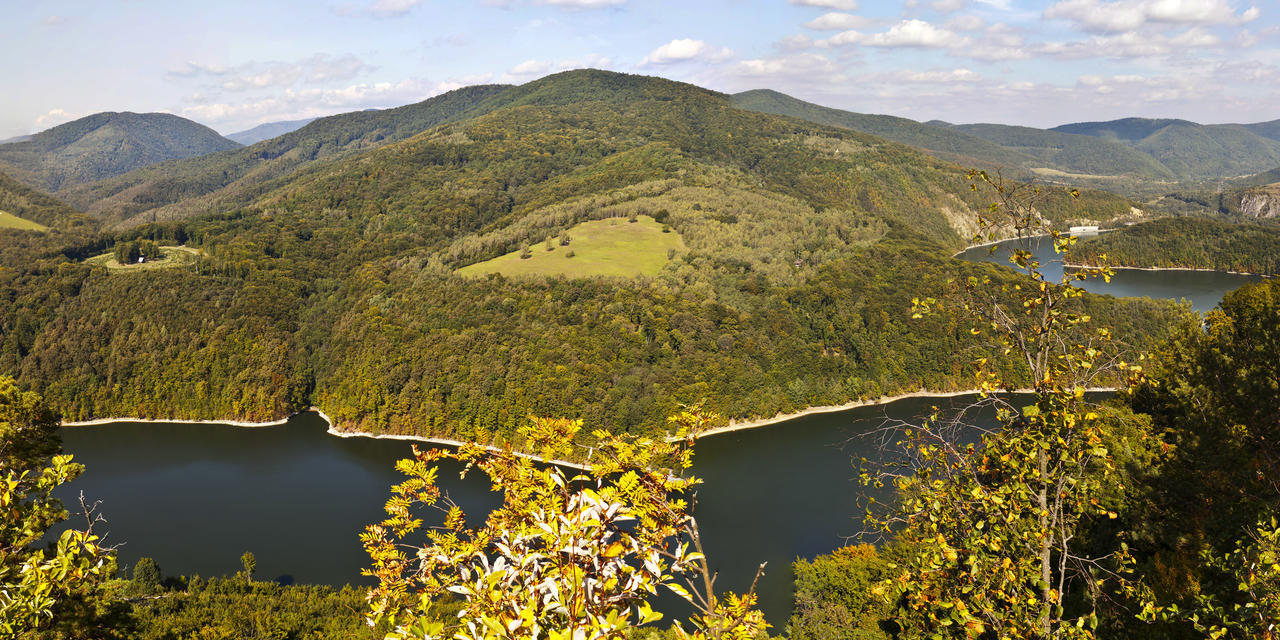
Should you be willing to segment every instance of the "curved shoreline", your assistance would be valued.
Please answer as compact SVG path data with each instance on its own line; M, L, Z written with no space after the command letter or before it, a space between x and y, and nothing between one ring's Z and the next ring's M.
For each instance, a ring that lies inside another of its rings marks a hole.
M398 434L377 434L359 431L341 431L335 428L336 422L318 407L313 406L280 419L261 422L234 420L155 419L130 417L112 418L99 418L81 421L62 421L60 427L69 427L96 426L128 422L150 424L163 424L220 425L241 428L252 428L280 426L285 424L294 417L306 413L315 413L327 423L326 433L341 438L363 437L367 438L419 442L459 447L470 443L446 438ZM584 470L588 469L587 465L561 460L549 460L537 455L517 452L517 454L538 461ZM499 451L499 448L489 445L480 445L492 451Z
M118 418L101 418L84 421L62 422L60 426L69 427L104 425L120 422L220 425L247 428L278 426L303 413L315 413L328 424L326 434L341 438L366 438L418 442L456 447L471 443L447 438L399 434L378 434L361 431L341 431L336 428L336 422L318 407L313 406L282 419L265 422L253 422L229 420L205 420ZM859 408L888 405L903 400L917 398L950 398L980 393L978 389L938 392L921 389L917 391L909 392L867 400L859 400L837 405L825 405L810 407L794 412L776 414L772 417L743 420L732 420L726 425L710 429L699 434L696 439L770 426L811 415L840 412ZM520 455L538 461L583 470L589 470L589 465L561 460L549 460L537 455L516 452ZM1085 392L1118 392L1118 387L1089 387ZM495 452L501 449L491 445L479 445ZM1026 393L1031 390L1014 390L1003 393Z
M285 424L296 413L278 420L259 422L254 422L234 420L202 420L180 419L156 419L129 417L107 418L98 418L81 421L60 421L60 427L76 427L101 425L122 422L149 423L197 424L214 425L224 425L245 428L251 428L277 426Z
M780 413L770 418L759 418L742 421L731 420L728 425L711 429L700 434L699 438L764 427L811 415L840 412L865 407L888 405L903 400L915 398L950 398L978 394L981 390L975 389L945 392L928 391L922 390L881 397L873 400L860 400L838 405L827 405L811 407L790 413ZM1088 393L1105 392L1117 392L1119 387L1091 387L1084 390ZM1031 389L1000 392L1009 394L1030 393Z
M1267 278L1276 277L1273 275L1249 272L1191 267L1145 267L1108 265L1112 270L1157 271L1171 271L1204 272L1221 273L1233 275L1249 276ZM1064 263L1064 267L1075 268L1091 267L1094 266L1084 263Z
M1013 236L998 240L994 240L978 244L969 245L951 255L952 258L958 258L961 254L973 249L992 246L1007 242L1018 240L1026 240L1047 237L1051 234L1045 233L1023 236Z

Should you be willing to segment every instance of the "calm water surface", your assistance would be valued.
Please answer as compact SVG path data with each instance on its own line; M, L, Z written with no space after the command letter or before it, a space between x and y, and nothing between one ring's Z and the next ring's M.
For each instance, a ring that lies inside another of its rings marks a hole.
M284 426L253 428L213 425L122 423L62 429L64 448L88 469L63 497L67 501L82 489L88 499L102 501L101 510L109 520L110 542L125 543L119 552L122 567L130 567L141 556L153 557L167 574L227 575L239 569L239 557L245 550L255 553L260 578L310 583L361 583L360 569L369 563L356 537L365 524L380 520L390 485L403 479L393 470L394 461L410 454L410 445L403 441L332 437L318 414L297 414ZM697 511L709 557L721 575L719 587L741 591L747 587L758 563L769 562L760 590L767 617L775 624L784 624L791 605L791 561L833 550L859 531L863 489L849 460L876 456L878 438L857 437L883 426L887 418L908 419L950 399L910 399L883 406L802 417L777 426L712 436L696 445L695 472L706 481L698 493ZM445 467L440 478L452 497L476 518L499 502L478 475L459 481L456 468Z
M1117 296L1163 298L1189 301L1194 309L1203 313L1214 308L1221 300L1224 294L1248 283L1264 280L1259 276L1240 275L1221 272L1180 270L1147 271L1119 269L1109 283L1096 279L1086 280L1081 287L1091 292ZM1044 273L1055 281L1061 278L1063 269L1060 259L1054 252L1050 241L1046 238L1033 238L1024 240L1000 243L993 254L988 247L975 247L956 256L969 261L987 261L1009 266L1009 256L1013 246L1029 247L1044 265Z
M320 416L307 412L278 427L248 428L214 425L120 423L62 429L65 450L87 465L87 473L62 496L68 501L81 489L89 500L100 500L109 524L110 542L125 543L119 552L122 568L150 555L169 574L222 575L236 571L243 551L255 552L260 577L305 583L362 583L359 572L368 562L356 538L364 525L380 520L389 486L401 479L392 464L411 452L408 442L332 437ZM907 420L926 413L931 405L963 402L959 400L909 399L878 407L807 416L769 427L709 437L697 445L695 471L706 481L699 493L697 508L709 557L720 575L720 589L744 590L759 563L768 562L767 574L760 584L761 604L770 622L780 629L790 614L792 581L790 563L798 557L809 558L841 546L858 531L866 490L857 483L851 460L877 457L879 438L863 437L893 419ZM1099 293L1186 299L1201 312L1214 307L1226 292L1259 278L1207 272L1155 272L1123 271L1108 284L1091 281L1086 288ZM459 481L456 469L444 468L440 478L452 497L476 518L497 504L497 496L478 475ZM1007 263L1007 250L992 255L984 247L962 253L962 258ZM1049 245L1031 242L1045 261L1055 258ZM1061 265L1050 264L1050 275L1061 274Z

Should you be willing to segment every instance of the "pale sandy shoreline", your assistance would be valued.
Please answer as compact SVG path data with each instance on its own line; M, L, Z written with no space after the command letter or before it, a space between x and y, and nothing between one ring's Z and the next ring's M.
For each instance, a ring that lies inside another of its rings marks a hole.
M859 408L892 404L897 401L914 398L949 398L979 394L978 388L960 391L938 392L923 390L882 397L876 399L855 401L839 405L831 405L811 407L793 413L780 413L771 418L761 418L743 421L732 421L727 425L703 432L699 438L768 426L810 415L839 412ZM1086 392L1115 392L1119 388L1111 387L1094 387L1086 389ZM1031 390L1018 390L1004 393L1026 393Z
M1107 265L1114 270L1153 271L1172 271L1205 272L1223 273L1233 275L1252 276L1266 278L1271 278L1271 275L1248 272L1235 271L1206 268L1180 267L1144 267ZM1064 266L1075 268L1086 267L1093 266L1082 263L1064 263Z
M130 417L112 418L100 418L82 421L63 421L60 426L65 427L93 426L128 422L154 424L167 423L179 424L220 425L242 428L254 428L285 425L292 417L303 413L314 412L328 423L327 434L342 438L362 437L367 438L418 442L458 447L468 443L462 441L444 438L396 434L379 434L357 431L341 431L335 428L336 423L331 417L317 407L314 406L281 419L263 422L255 422L231 420L150 419ZM520 453L519 454L540 462L548 462L561 466L587 470L587 465L560 460L547 460L538 455ZM498 450L495 446L481 445L491 450Z
M1019 237L1013 236L1006 238L967 246L953 254L953 258L959 257L963 253L972 249L987 247L1015 240L1026 240L1047 237L1051 234L1044 234L1037 234Z
M341 438L351 438L355 437L427 443L458 447L468 443L454 439L398 434L376 434L368 432L338 430L333 419L317 407L310 407L286 418L267 422L254 422L227 420L200 420L117 418L102 418L85 421L61 422L62 427L72 427L101 425L122 422L223 425L246 428L266 427L283 425L291 418L302 413L313 412L320 416L328 425L326 433ZM723 434L769 426L811 415L840 412L858 408L887 405L903 400L915 398L950 398L980 393L977 389L943 392L922 390L835 405L816 406L789 413L780 413L770 418L759 418L741 421L731 420L727 425L710 429L699 434L698 439ZM548 460L536 455L520 453L534 460L584 470L588 469L589 465L561 460ZM1119 390L1114 387L1090 387L1086 392L1113 392ZM1005 393L1026 393L1026 389ZM481 445L491 450L499 450L489 445Z
M124 422L147 423L203 424L210 425L223 425L246 428L278 426L285 424L292 416L267 422L254 422L231 420L201 420L179 419L154 419L130 417L100 418L82 421L64 421L59 424L63 427L74 427L99 425Z

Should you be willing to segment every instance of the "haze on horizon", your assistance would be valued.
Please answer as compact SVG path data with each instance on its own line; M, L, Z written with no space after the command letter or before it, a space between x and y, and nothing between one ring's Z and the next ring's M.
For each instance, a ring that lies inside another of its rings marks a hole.
M460 86L482 83L523 83L560 70L589 67L660 76L728 92L767 87L822 104L853 111L957 122L983 121L1046 127L1070 122L1128 117L1176 117L1204 123L1267 121L1280 118L1280 4L1234 0L904 0L710 0L694 3L665 0L362 0L255 2L232 0L214 5L116 0L98 2L68 0L0 8L0 42L24 61L0 71L0 84L9 89L0 117L0 139L34 132L99 111L166 111L201 122L225 134L270 122L412 103Z

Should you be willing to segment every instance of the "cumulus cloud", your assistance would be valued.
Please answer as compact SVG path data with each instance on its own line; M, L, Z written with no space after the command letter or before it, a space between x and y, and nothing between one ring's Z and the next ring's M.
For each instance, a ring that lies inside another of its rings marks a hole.
M962 15L954 18L948 21L945 26L950 29L957 31L968 32L981 30L985 25L985 21L981 18L973 15Z
M803 24L806 28L817 30L838 30L861 29L873 25L874 21L865 17L847 13L837 12L830 12Z
M858 4L857 0L788 0L791 5L817 7L843 11L853 11L858 8Z
M253 61L231 67L215 64L189 62L167 72L168 76L178 78L205 78L213 80L219 88L228 91L242 91L288 87L301 81L316 84L347 81L376 68L349 54L334 58L326 54L317 54L307 58L292 62L268 61Z
M989 26L981 34L976 41L965 47L954 51L952 55L985 61L998 61L1027 59L1033 56L1024 37L1018 32L1001 23Z
M797 34L795 35L787 36L774 43L775 47L784 51L797 51L811 48L815 46L815 41L810 36L803 34Z
M1045 43L1036 48L1037 53L1065 59L1106 58L1118 59L1141 58L1155 58L1186 54L1195 49L1218 47L1223 44L1220 38L1213 34L1198 28L1194 28L1171 37L1166 35L1135 32L1127 32L1094 36L1082 41Z
M941 13L952 13L964 8L968 4L966 0L936 0L929 5L935 11Z
M423 0L376 0L365 8L364 13L378 17L400 17L405 15L418 5L422 4Z
M964 46L970 43L970 39L949 30L918 19L902 20L882 33L863 33L855 30L845 31L817 44L821 46L838 46L854 44L871 47L902 48L951 49Z
M35 126L35 130L42 130L68 122L83 116L77 115L60 108L56 108L36 117L34 122Z
M715 62L726 60L732 56L732 51L726 48L718 48L700 40L686 39L674 40L655 49L641 61L641 66L660 65L665 65L698 59Z
M977 82L983 79L981 75L967 68L959 68L948 70L911 71L895 75L900 82L919 84L938 84L971 83Z
M215 101L198 102L200 95L193 95L188 98L189 105L181 110L181 115L227 130L245 127L264 122L322 116L360 109L393 107L419 101L460 87L487 81L490 76L484 75L432 83L423 79L413 78L395 82L362 83L334 89L313 88L299 89L288 88L274 95L243 102Z
M557 62L532 59L517 64L502 75L501 80L508 83L522 83L547 74L552 71L563 71L572 69L591 68L610 68L613 64L614 59L594 53L578 58L563 59Z
M563 70L587 68L606 69L612 67L614 62L612 58L600 55L595 53L591 53L581 58L574 58L559 61L556 65L557 69Z
M797 91L810 94L827 92L834 88L847 86L850 79L840 64L823 55L815 53L798 53L798 54L743 60L719 69L717 80L718 85L744 90L765 87L786 92Z
M1255 6L1237 14L1226 0L1117 0L1109 2L1102 0L1063 0L1047 8L1043 13L1043 17L1068 21L1081 30L1098 33L1113 33L1137 30L1150 24L1163 25L1188 25L1205 26L1231 24L1242 24L1258 17L1259 11Z
M532 79L538 76L545 75L552 67L552 62L530 59L516 65L500 76L503 83L521 83Z

